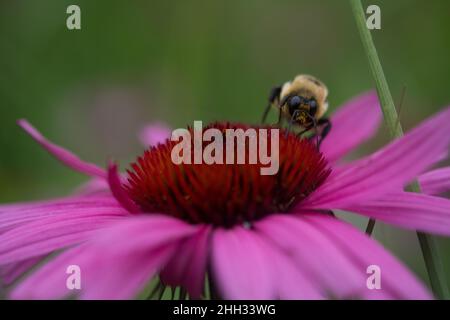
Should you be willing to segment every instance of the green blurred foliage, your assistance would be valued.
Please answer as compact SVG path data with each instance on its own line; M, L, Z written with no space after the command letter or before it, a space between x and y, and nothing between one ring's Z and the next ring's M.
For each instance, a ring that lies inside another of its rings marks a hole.
M140 101L129 106L130 113L138 115L128 121L127 132L113 134L130 138L126 151L140 152L133 126L137 131L144 121L163 120L173 126L184 126L196 119L207 121L222 119L258 122L269 89L301 72L317 75L329 85L332 108L373 85L349 7L345 1L287 1L247 0L236 1L135 1L131 4L121 1L76 1L82 12L82 30L71 31L66 28L66 8L73 1L3 1L0 5L0 89L1 131L0 201L28 199L67 191L69 187L79 182L81 178L58 165L19 131L15 124L17 118L26 117L52 139L74 150L84 158L103 164L108 155L126 162L134 158L98 140L95 127L104 125L102 115L118 121L128 109L102 107L103 113L94 111L98 104L104 104L103 96L119 91ZM445 0L421 1L404 0L400 1L371 1L380 5L382 12L382 29L373 32L394 97L398 97L403 86L408 87L402 118L408 127L450 102L449 85L450 27L450 3Z
M14 121L24 116L52 140L74 151L83 158L104 165L109 157L120 160L123 167L143 150L136 138L137 130L150 121L163 121L175 127L191 124L193 120L227 120L258 122L270 88L291 78L298 73L310 73L322 79L329 86L331 110L353 96L374 86L349 6L346 1L320 0L139 1L9 1L1 0L0 5L0 203L63 195L87 179L61 166L20 131ZM382 29L372 32L394 97L399 98L402 87L406 86L406 97L401 113L402 121L407 129L450 102L450 18L450 2L446 0L386 0L382 1L363 1L365 5L378 4L382 11ZM66 28L66 7L74 2L82 8L82 29L71 31ZM362 150L369 151L383 144L387 138L383 134Z

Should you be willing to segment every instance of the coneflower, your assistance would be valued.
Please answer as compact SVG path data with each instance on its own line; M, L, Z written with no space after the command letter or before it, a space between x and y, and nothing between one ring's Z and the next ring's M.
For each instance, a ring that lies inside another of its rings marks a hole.
M262 176L259 171L260 165L240 164L173 164L170 155L174 142L160 139L147 132L143 136L153 139L152 146L133 163L125 175L118 174L115 163L110 163L107 171L80 160L71 153L49 142L24 120L19 122L23 129L66 165L95 178L85 191L65 198L35 203L4 205L0 207L0 265L5 281L12 282L37 262L54 252L59 254L41 262L42 266L11 286L11 298L62 298L74 295L86 299L126 299L135 297L151 279L157 277L163 285L180 286L193 298L203 298L207 276L215 297L226 299L313 299L336 298L385 299L426 299L432 297L426 288L396 259L372 239L351 225L335 217L332 210L341 209L361 214L402 227L445 235L450 235L450 201L436 196L403 192L403 187L416 178L420 180L425 192L436 193L450 189L448 168L426 172L446 155L450 141L450 109L445 110L372 155L349 163L338 162L343 156L373 135L380 121L378 102L375 93L368 93L353 100L332 117L334 128L319 150L313 144L292 134L279 134L279 172L271 176ZM66 286L68 265L79 265L82 274L80 291L70 291ZM367 286L367 267L377 265L382 270L382 286L376 290ZM242 124L214 123L207 128L227 129L232 128L261 128Z

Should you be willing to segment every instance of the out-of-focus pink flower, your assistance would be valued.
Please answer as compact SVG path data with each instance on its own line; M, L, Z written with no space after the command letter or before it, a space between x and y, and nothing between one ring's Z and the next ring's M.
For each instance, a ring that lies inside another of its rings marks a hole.
M434 196L449 189L450 170L446 168L429 171L447 153L450 142L450 108L446 109L373 154L353 162L343 163L337 161L376 133L381 117L377 97L372 91L353 99L332 116L333 129L322 145L320 153L308 142L291 135L280 135L280 170L276 176L260 176L252 166L224 165L174 165L170 160L170 140L160 140L170 132L160 128L147 130L141 136L148 145L160 144L149 149L129 170L127 182L117 171L117 165L110 163L107 170L81 160L69 152L49 142L26 121L20 120L20 126L53 155L71 168L95 178L82 192L65 198L39 202L0 205L0 269L4 279L10 283L37 261L50 254L63 250L12 288L10 294L11 298L64 298L74 293L66 288L66 266L79 265L82 271L82 287L78 297L86 299L123 299L135 297L151 278L158 276L163 284L184 287L194 299L202 297L207 273L217 295L227 299L320 299L324 298L401 299L426 299L432 297L428 291L405 266L372 239L332 214L332 210L339 209L350 211L401 227L450 236L450 200ZM382 271L382 289L369 290L366 271L369 265L378 265ZM418 178L426 194L416 194L403 191L404 186ZM242 125L212 124L219 128Z
M160 143L163 143L166 139L170 137L171 131L165 124L161 123L154 123L147 126L142 129L139 134L140 141L147 147L151 146L155 146Z

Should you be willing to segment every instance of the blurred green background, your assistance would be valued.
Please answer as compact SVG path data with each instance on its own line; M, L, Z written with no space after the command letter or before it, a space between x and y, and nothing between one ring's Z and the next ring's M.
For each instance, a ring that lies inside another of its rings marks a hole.
M374 86L348 1L327 0L163 1L12 1L0 0L0 203L52 197L66 194L87 179L61 166L20 131L14 122L19 118L27 118L50 139L74 151L84 159L104 165L111 156L124 166L143 150L137 139L137 131L148 122L163 121L175 127L186 126L194 121L231 120L258 122L271 87L290 79L298 73L310 73L322 79L330 89L330 104L332 110L353 96ZM401 116L405 127L410 128L450 102L450 2L446 0L388 0L382 1L364 1L364 5L377 4L381 7L382 29L372 31L394 98L398 100L404 85L407 92ZM376 236L419 273L423 277L424 269L414 234L376 225ZM77 3L81 8L81 30L67 30L66 25L66 7ZM368 152L384 144L387 140L382 130L380 135L360 152ZM449 240L442 240L442 249L448 253ZM450 254L446 254L446 267L450 275ZM355 222L363 225L367 220L361 219Z

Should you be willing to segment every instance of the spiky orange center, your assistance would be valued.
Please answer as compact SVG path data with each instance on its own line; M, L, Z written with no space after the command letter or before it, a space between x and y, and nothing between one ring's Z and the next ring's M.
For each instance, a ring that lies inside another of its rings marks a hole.
M260 168L268 166L260 164L218 164L173 164L171 157L172 148L178 143L169 140L149 149L133 163L128 171L128 183L124 186L130 197L145 213L162 213L182 219L190 223L205 223L217 226L230 227L237 224L248 223L272 213L286 212L292 207L304 199L320 186L328 176L330 172L326 161L313 143L305 139L298 138L295 134L285 135L284 131L279 132L279 171L274 175L261 175ZM251 126L227 123L214 123L203 129L214 128L219 129L225 136L225 129L247 129ZM250 152L248 142L245 151L247 160ZM257 130L271 127L250 127ZM267 137L270 142L270 130L267 130ZM203 142L204 148L210 142ZM225 146L223 152L226 157Z

